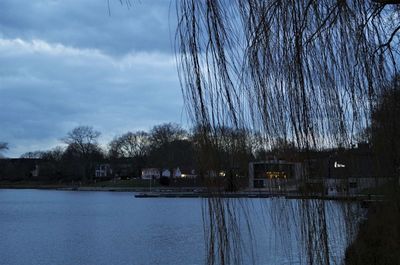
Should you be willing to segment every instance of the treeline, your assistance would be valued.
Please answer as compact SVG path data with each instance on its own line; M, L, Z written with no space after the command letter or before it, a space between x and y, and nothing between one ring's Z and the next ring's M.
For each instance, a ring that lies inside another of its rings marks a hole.
M150 131L139 131L127 132L114 138L105 146L100 145L99 140L101 133L90 126L79 126L70 131L60 141L66 145L56 147L50 150L42 151L33 151L22 154L20 159L15 159L15 163L22 160L28 161L36 162L40 161L40 178L48 180L56 180L69 181L73 180L86 181L92 181L95 175L96 166L107 163L111 165L122 164L130 164L132 168L131 177L140 177L142 169L147 167L163 169L173 169L179 167L194 169L199 176L207 175L211 169L215 172L224 171L236 176L246 176L248 169L248 161L255 159L254 137L244 130L235 129L222 126L212 133L212 137L205 137L204 133L205 127L197 126L188 131L173 122L154 126ZM24 176L15 171L21 170L21 165L15 165L12 170L4 167L0 168L0 176L4 178L23 178Z

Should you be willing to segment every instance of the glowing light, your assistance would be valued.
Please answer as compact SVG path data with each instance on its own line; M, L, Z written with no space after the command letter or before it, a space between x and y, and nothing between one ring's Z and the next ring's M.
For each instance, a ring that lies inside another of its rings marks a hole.
M286 179L287 177L285 172L277 171L267 171L266 174L267 178L272 179L277 179L284 178Z
M334 163L334 168L344 168L347 167L343 164L341 164L336 161Z

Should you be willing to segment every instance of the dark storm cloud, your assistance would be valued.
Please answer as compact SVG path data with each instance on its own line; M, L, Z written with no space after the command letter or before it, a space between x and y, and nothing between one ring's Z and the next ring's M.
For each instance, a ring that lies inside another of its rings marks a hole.
M111 7L112 17L108 16L107 1L90 0L84 1L27 1L1 0L0 8L0 141L9 141L11 150L5 155L16 156L27 151L50 148L60 143L59 139L76 125L91 125L103 133L102 142L106 142L116 135L130 130L147 129L158 123L170 121L180 122L182 115L182 102L174 57L170 48L168 17L169 1L151 1L152 4L135 4L129 10L114 3Z

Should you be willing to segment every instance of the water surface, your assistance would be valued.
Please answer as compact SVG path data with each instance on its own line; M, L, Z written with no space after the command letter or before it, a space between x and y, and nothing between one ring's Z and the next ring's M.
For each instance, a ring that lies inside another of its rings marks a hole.
M205 263L205 248L202 217L202 199L162 198L134 198L133 193L103 192L85 192L38 190L0 190L0 241L1 265L25 265L29 264L42 265L143 265L151 264L174 265L199 265ZM249 199L244 201L252 219L253 256L249 249L244 249L244 259L249 261L252 256L256 264L297 264L303 261L298 246L298 235L292 232L296 230L296 219L285 209L274 211L274 218L270 217L272 207L282 207L267 199ZM345 245L341 228L331 227L331 244L334 251L333 256L341 259ZM331 219L336 221L338 214L338 207L334 206ZM249 241L250 237L244 228L243 241ZM277 226L281 232L276 233Z

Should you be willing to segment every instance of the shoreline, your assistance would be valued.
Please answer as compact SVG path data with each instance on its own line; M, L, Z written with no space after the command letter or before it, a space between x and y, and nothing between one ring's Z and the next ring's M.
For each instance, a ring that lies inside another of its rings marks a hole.
M113 187L83 187L85 186L79 187L67 187L61 186L57 187L41 186L0 186L0 190L10 189L19 190L29 189L38 190L45 190L66 191L90 191L97 192L95 191L114 192L144 192L148 191L148 189L140 188L135 188Z
M0 190L5 189L11 189L20 190L24 189L45 190L71 191L90 191L97 192L95 191L112 192L159 192L163 193L164 192L193 192L197 190L203 190L199 187L173 187L165 186L167 187L159 186L152 186L151 188L147 186L111 186L106 185L98 186L90 186L81 185L83 186L76 185L72 186L72 185L53 184L39 183L8 183L10 182L2 183L0 181Z
M290 200L295 199L303 199L316 200L320 199L324 200L348 202L361 202L366 208L368 204L382 201L381 196L373 195L334 196L321 195L315 194L302 194L290 192L282 193L251 190L244 190L236 192L208 192L205 190L198 187L153 187L151 190L147 187L115 187L111 186L103 187L81 186L49 185L0 185L0 190L10 189L19 190L25 189L42 190L67 191L100 192L127 192L138 193L134 196L137 198L207 198L211 197L232 198L282 198Z

